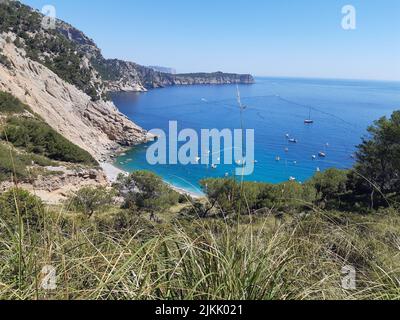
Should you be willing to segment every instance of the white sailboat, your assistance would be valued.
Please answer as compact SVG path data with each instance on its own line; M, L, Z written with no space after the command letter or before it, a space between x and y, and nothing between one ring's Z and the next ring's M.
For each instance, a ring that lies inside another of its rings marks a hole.
M314 122L315 121L311 119L311 107L309 110L309 115L308 119L304 120L304 123L307 124L313 124Z

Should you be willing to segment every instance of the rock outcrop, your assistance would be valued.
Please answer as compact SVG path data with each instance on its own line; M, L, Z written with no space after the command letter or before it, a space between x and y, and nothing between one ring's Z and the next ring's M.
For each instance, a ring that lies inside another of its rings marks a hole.
M10 68L0 64L0 90L9 92L31 107L33 111L43 118L48 124L72 142L90 152L98 161L111 151L121 146L128 146L144 142L147 135L146 131L133 123L127 117L120 113L112 102L98 101L94 102L88 95L63 80L45 66L26 57L25 52L10 43L0 39L0 49L3 55L7 57L12 67Z

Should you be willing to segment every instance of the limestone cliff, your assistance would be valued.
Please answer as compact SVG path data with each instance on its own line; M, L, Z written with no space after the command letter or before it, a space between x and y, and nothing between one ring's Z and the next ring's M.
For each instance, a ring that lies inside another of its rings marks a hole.
M146 132L132 122L119 112L112 102L94 101L85 93L65 81L43 65L28 58L23 50L16 47L12 42L7 43L2 36L0 40L0 51L8 60L11 66L0 65L0 90L9 92L31 107L33 111L39 115L51 126L71 141L91 153L95 158L99 160L112 150L117 149L120 145L127 146L143 142L146 138Z

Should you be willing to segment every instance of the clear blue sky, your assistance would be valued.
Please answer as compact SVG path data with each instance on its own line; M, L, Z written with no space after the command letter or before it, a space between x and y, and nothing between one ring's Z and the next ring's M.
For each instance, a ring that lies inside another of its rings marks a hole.
M51 4L57 8L57 17L74 25L96 41L106 58L119 58L133 61L145 65L161 65L175 68L180 72L205 71L216 71L250 73L261 76L286 76L400 80L400 0L192 0L24 0L23 2L39 9L44 5ZM341 8L348 4L355 6L357 13L357 30L346 31L341 28Z

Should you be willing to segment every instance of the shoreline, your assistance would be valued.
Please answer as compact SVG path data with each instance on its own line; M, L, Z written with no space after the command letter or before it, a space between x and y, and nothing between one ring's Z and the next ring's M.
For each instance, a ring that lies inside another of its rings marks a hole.
M105 163L100 163L100 165L107 178L108 182L112 184L116 181L119 174L127 175L130 173L121 169L120 169L110 162L103 162ZM202 195L186 190L183 188L175 186L169 182L168 182L163 179L164 183L165 183L172 189L180 194L184 195L188 195L193 198L196 199L200 199L205 197L205 195Z

